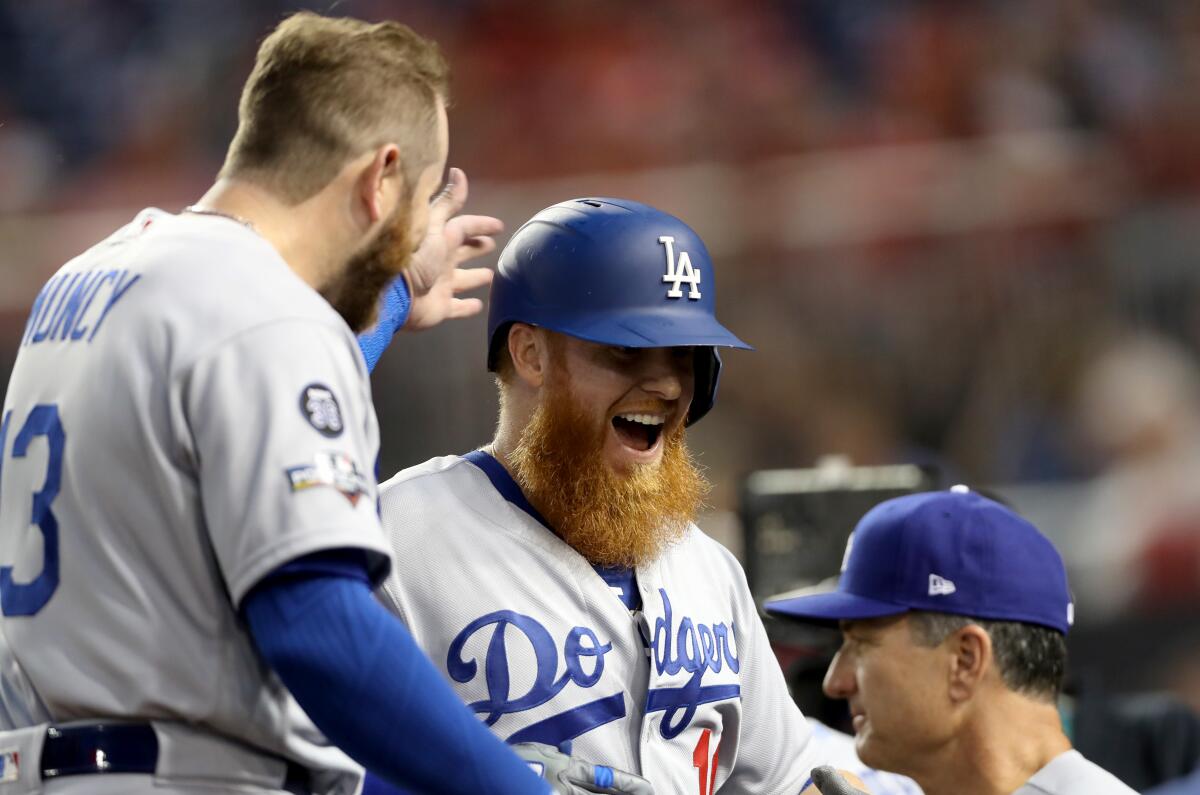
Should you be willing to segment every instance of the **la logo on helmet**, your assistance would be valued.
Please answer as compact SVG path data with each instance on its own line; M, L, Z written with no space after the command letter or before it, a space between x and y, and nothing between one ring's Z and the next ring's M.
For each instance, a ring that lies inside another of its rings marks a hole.
M665 246L667 272L663 277L663 282L672 284L665 295L669 298L683 298L683 293L680 286L686 282L690 287L688 294L689 300L697 300L701 298L701 294L698 288L701 278L699 269L693 266L689 254L685 251L680 251L677 260L674 248L675 238L671 236L659 236L658 241Z

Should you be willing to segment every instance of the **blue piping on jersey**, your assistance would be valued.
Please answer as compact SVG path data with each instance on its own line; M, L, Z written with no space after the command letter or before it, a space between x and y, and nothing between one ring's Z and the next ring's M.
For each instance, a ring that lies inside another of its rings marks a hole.
M558 535L551 526L529 502L517 484L502 464L493 456L482 450L475 450L462 457L482 470L499 493L508 501L525 512L552 532Z
M646 701L646 714L659 711L664 713L660 728L661 735L666 739L672 739L689 726L698 705L731 699L740 698L740 685L724 685L698 686L699 678L695 676L684 687L649 689Z
M641 594L637 588L635 573L633 569L622 567L604 567L596 565L592 567L608 585L612 589L620 591L620 600L629 610L640 610L642 606Z
M626 708L623 693L618 693L596 700L529 725L508 737L505 741L510 744L533 742L546 744L558 747L564 742L571 741L585 733L608 723L626 716Z
M475 450L462 457L482 470L499 493L508 501L525 512L557 536L561 537L550 524L532 505L504 466L493 456L482 450ZM621 592L620 600L629 610L640 610L642 606L641 595L637 587L634 569L614 567L604 567L593 565L593 569L611 587L618 588Z

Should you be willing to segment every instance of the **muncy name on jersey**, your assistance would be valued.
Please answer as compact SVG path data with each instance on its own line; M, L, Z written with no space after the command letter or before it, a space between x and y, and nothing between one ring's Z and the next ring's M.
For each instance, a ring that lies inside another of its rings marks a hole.
M34 345L48 341L70 342L91 341L114 306L141 277L126 269L107 269L73 273L65 272L57 274L46 283L35 299L21 342L21 346ZM94 299L104 290L106 295L99 303Z

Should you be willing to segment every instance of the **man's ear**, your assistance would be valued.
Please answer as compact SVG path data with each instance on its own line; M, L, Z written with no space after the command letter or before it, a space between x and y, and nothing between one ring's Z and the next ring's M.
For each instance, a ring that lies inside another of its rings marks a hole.
M970 624L953 633L943 643L949 655L949 695L954 702L963 702L969 700L982 685L987 674L993 667L993 648L990 636L985 629L976 624Z
M403 193L403 172L399 148L394 144L386 144L377 148L366 166L360 173L356 188L359 200L366 213L368 221L372 224L389 215L395 203Z
M516 376L532 388L540 388L544 383L549 362L548 339L544 331L526 323L515 322L509 327L507 343L509 353Z

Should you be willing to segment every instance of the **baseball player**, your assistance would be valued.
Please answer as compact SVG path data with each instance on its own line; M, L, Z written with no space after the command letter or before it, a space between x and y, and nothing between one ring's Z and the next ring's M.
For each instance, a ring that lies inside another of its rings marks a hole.
M421 549L421 555L400 555L381 595L479 718L507 742L569 743L583 757L642 774L662 793L794 793L804 790L815 762L808 725L790 698L736 558L692 523L707 485L687 454L683 429L701 419L714 404L720 368L716 347L748 348L714 317L715 285L712 263L701 239L679 219L634 201L586 198L563 202L538 213L515 234L502 253L491 293L487 363L499 382L501 412L493 444L469 454L441 457L401 472L381 486L383 526L394 551Z
M374 476L379 437L364 364L353 332L369 325L382 289L408 264L409 323L419 328L473 310L457 293L489 278L457 265L491 249L497 219L456 215L468 192L460 171L434 203L446 159L445 66L434 45L394 22L376 25L301 14L284 21L264 42L241 99L238 130L219 180L198 205L178 215L150 209L57 272L37 296L21 341L0 419L0 775L3 793L355 793L363 764L395 782L428 792L544 793L552 789L468 711L416 647L407 631L372 598L371 587L389 571L390 553L380 531ZM614 791L612 771L559 764L552 791Z
M865 764L911 776L927 795L1010 795L1133 795L1133 790L1073 749L1063 729L1057 702L1066 664L1065 638L1075 615L1063 563L1053 544L1030 523L1002 505L960 486L950 490L909 495L885 501L866 514L853 531L836 591L783 596L766 602L769 613L806 621L841 624L843 643L826 674L824 686L829 697L847 699L853 719L858 753Z

